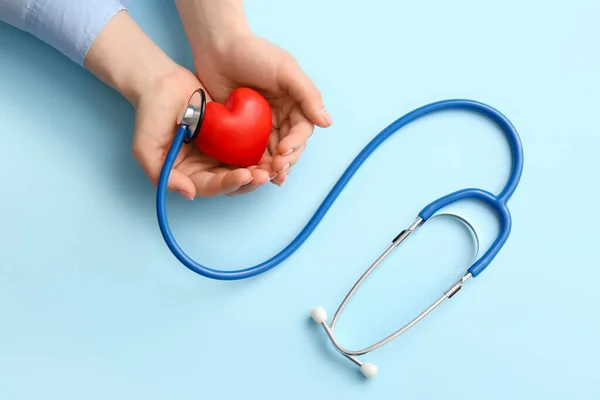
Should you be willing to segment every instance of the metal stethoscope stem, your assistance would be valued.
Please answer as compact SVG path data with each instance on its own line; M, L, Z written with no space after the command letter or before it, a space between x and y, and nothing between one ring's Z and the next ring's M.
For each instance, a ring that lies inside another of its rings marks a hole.
M372 345L360 350L349 350L343 347L335 338L335 325L342 312L353 296L368 277L406 238L423 225L425 221L420 216L410 227L404 230L393 240L391 244L371 266L367 269L350 290L341 303L330 322L327 324L327 315L324 307L317 307L311 312L311 316L314 321L322 326L335 349L358 366L365 377L372 378L377 374L378 368L375 364L360 361L357 357L374 351L395 339L410 329L446 300L452 298L473 275L468 271L438 299L411 321L390 335ZM472 265L476 260L479 254L480 241L476 230L470 222L457 214L449 213L440 213L431 218L446 216L454 218L463 223L469 230L474 240L475 248Z

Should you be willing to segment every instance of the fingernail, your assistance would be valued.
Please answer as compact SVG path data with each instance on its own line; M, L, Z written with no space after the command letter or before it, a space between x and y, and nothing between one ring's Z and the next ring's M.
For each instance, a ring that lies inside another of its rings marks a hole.
M185 191L178 190L177 193L183 197L189 200L194 200L194 196L193 196L189 194L184 192Z
M333 124L332 118L331 117L325 109L324 109L320 112L324 120L328 126Z
M291 166L290 163L286 163L286 165L279 171L277 172L281 173L287 171L290 167Z
M278 173L276 172L272 177L271 176L269 180L272 181L277 177Z
M291 154L296 149L292 148L286 151L286 152L282 154L282 156L286 156Z
M242 185L247 185L253 181L253 177L250 178L250 179L243 183L245 184Z

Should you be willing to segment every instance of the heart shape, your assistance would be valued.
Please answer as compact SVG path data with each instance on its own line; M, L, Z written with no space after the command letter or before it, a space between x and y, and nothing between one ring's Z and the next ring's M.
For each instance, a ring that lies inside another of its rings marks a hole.
M195 143L203 153L221 162L232 166L245 167L257 165L263 155L268 143L272 125L272 116L270 106L266 99L255 90L248 88L238 88L233 90L224 105L216 102L210 102L206 104L204 118Z

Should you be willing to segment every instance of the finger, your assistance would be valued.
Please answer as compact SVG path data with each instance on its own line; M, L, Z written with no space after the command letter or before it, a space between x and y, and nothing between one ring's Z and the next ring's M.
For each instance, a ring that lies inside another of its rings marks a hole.
M282 185L288 177L289 169L283 172L279 173L278 173L277 177L272 182L278 186L282 186Z
M238 189L234 191L227 193L226 196L232 197L240 195L249 193L255 191L258 187L262 186L269 181L269 176L267 171L263 170L256 166L248 168L252 174L252 179L250 183L243 185Z
M280 156L276 156L273 162L273 167L277 172L278 175L282 173L282 172L286 172L293 166L297 163L300 157L304 151L307 145L302 145L301 147L289 154L285 156L281 155Z
M253 178L250 170L243 168L239 168L239 169L214 172L203 171L192 175L191 179L196 188L197 194L204 197L213 197L223 195L234 191L251 182Z
M247 170L250 171L251 179L245 182L238 188L232 191L223 194L229 195L234 193L248 186L261 186L257 182L257 180L265 183L269 181L265 179L266 175L264 171L258 172L258 173L254 171L258 168L255 166L251 167L248 167ZM225 167L220 167L219 168L215 168L211 171L218 174L230 173L232 169Z
M260 187L264 185L265 184L257 185L251 183L243 186L238 189L237 190L230 193L226 194L226 196L231 197L233 197L241 195L250 193L256 190Z
M298 107L294 107L290 112L289 120L290 122L290 127L288 132L284 135L282 137L277 147L277 154L286 155L303 146L312 135L314 130L314 126L302 113Z
M280 139L280 132L284 129L289 129L289 122L285 121L278 129L274 126L270 134L268 144L266 150L265 155L273 155L277 154L277 147L279 143Z
M303 112L313 124L317 125L324 128L330 126L333 122L329 114L325 109L321 94L313 82L304 72L295 60L290 63L281 76L283 88L284 86L290 95L299 103Z
M266 173L268 177L267 181L271 181L277 176L277 172L273 170L272 162L268 163L270 164L266 164L258 167Z
M157 186L165 159L163 149L157 143L153 142L150 136L135 132L132 149L133 155L155 187ZM188 176L180 171L173 169L169 175L167 186L167 190L177 192L186 199L193 200L196 195L196 187Z
M189 200L194 200L197 194L196 188L192 181L188 176L181 172L176 170L172 170L169 179L168 188L176 192L183 197Z
M255 186L259 186L269 181L271 177L270 176L269 171L266 170L259 167L253 167L251 171L253 180L252 178L251 184Z
M270 149L266 148L268 149L265 149L264 153L261 159L259 160L258 165L259 169L261 166L268 165L272 162L273 155L272 157L272 155Z
M262 170L267 172L269 179L270 180L274 179L277 174L274 170L272 166L273 158L269 149L266 149L263 156L259 162L257 167ZM276 136L273 133L272 136ZM276 150L276 146L275 144L275 148Z

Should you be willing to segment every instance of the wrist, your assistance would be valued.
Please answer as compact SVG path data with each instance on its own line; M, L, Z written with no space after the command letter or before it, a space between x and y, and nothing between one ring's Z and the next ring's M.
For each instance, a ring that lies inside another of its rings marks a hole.
M85 67L102 81L124 96L135 108L142 94L156 82L174 70L177 66L140 28L126 11L121 11L110 20L100 33L90 48L85 60Z
M175 0L192 52L196 58L199 54L214 53L219 53L227 50L231 43L253 35L245 15L242 0Z

